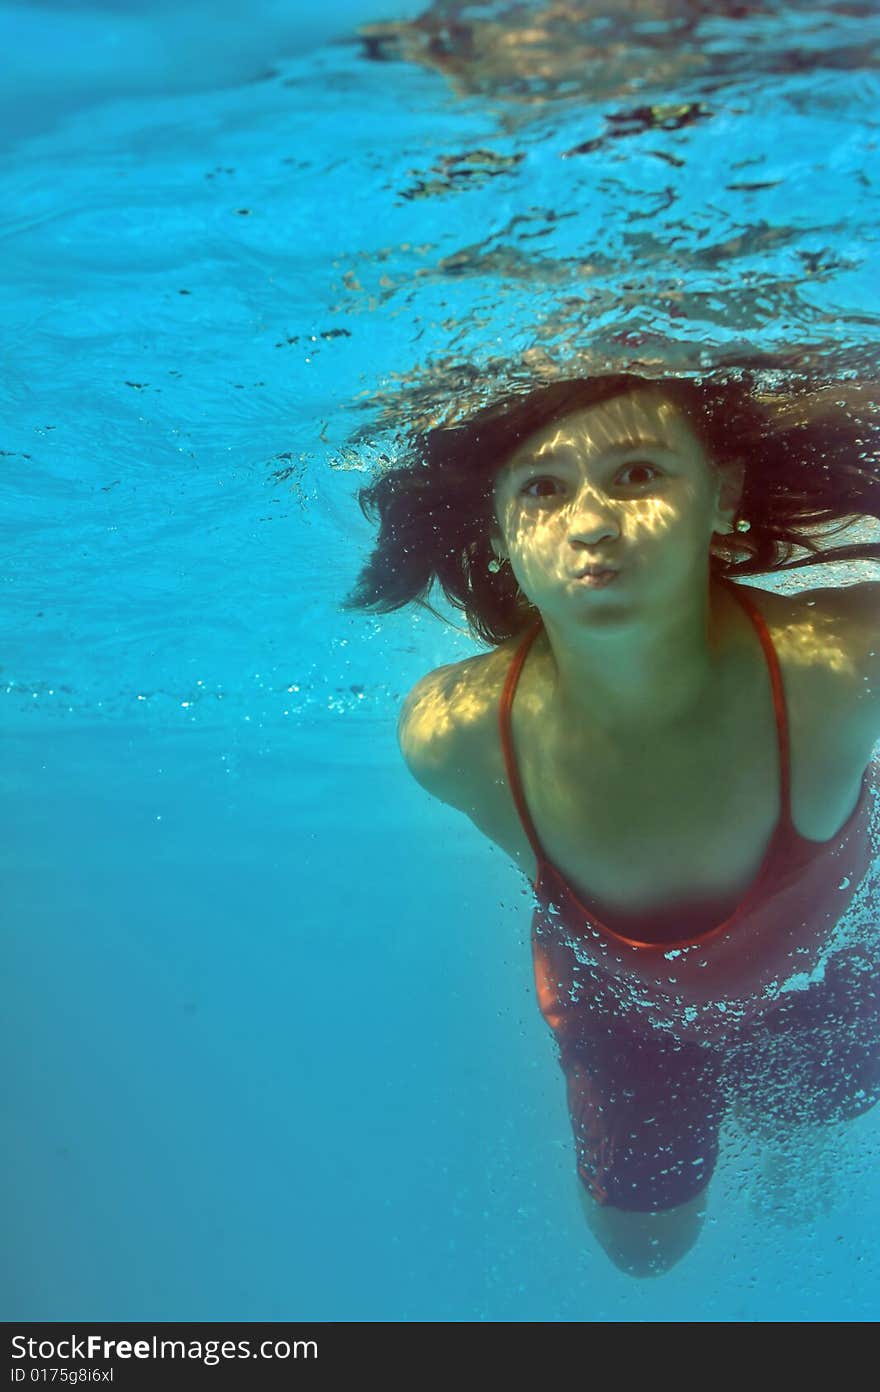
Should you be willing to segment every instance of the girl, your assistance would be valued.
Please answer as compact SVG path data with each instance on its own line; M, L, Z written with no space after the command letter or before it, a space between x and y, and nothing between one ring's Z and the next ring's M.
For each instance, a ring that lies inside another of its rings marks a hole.
M866 881L872 858L870 757L880 731L880 661L876 652L878 583L815 589L787 595L739 584L733 578L833 559L880 558L880 544L822 547L818 538L880 511L876 423L794 394L772 406L757 398L753 383L619 375L563 380L504 397L463 422L416 436L411 456L360 493L362 510L381 521L378 542L345 606L387 611L424 598L434 578L492 650L431 672L408 694L399 721L400 748L411 773L430 793L462 811L530 877L535 895L532 942L538 1004L557 1041L577 1151L579 1187L591 1229L616 1265L636 1276L666 1271L697 1240L722 1123L731 1105L769 1135L859 1115L880 1099L880 976L862 949L833 949L832 933Z

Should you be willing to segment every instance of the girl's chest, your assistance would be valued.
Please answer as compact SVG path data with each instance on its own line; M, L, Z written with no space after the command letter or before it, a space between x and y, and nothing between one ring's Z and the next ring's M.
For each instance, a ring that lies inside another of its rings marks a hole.
M663 737L637 734L621 743L580 747L548 720L534 691L512 715L513 742L526 810L545 855L581 901L598 903L612 912L637 914L696 900L717 904L719 917L736 906L759 872L782 810L782 753L769 676L757 668L732 701L707 725ZM787 712L791 779L791 811L796 830L813 841L831 840L854 808L869 751L852 747L849 718L854 685L826 666L788 663L780 656ZM475 821L534 881L537 858L514 802L499 742Z

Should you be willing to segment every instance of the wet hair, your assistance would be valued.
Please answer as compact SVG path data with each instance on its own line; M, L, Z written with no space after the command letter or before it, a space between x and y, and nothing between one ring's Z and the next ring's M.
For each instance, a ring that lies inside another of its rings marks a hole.
M744 463L743 491L736 517L749 520L749 530L717 538L709 559L713 575L735 578L843 560L880 559L880 542L828 547L822 541L861 519L880 516L880 424L876 402L834 400L835 386L791 385L759 396L752 375L744 371L733 378L648 378L628 373L566 379L507 394L456 423L411 434L400 460L357 494L362 513L380 525L376 545L340 608L389 612L414 602L436 614L426 597L435 580L452 606L465 614L473 635L494 646L521 632L539 612L520 590L509 564L490 572L491 535L499 530L493 507L493 487L497 474L520 443L538 429L572 411L635 392L658 391L682 410L714 467ZM836 398L845 397L847 384L837 384Z

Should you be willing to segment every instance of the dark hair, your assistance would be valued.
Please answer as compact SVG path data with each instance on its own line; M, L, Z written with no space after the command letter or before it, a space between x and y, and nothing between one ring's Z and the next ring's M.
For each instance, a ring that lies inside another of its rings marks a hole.
M519 443L540 427L569 412L635 391L657 390L683 410L715 466L741 462L746 466L738 516L749 521L749 531L718 539L725 553L709 557L713 574L731 577L768 573L813 564L854 559L880 560L880 542L823 548L818 538L836 534L861 518L880 517L880 428L876 402L847 383L791 384L759 395L753 376L745 371L733 378L649 378L627 373L566 379L507 394L461 421L411 435L403 459L357 493L363 515L380 521L377 543L341 608L390 612L413 601L437 614L425 598L435 579L451 605L465 613L473 634L495 646L530 624L538 611L522 593L508 564L490 572L491 533L498 530L491 501L495 475ZM791 560L798 547L808 554Z

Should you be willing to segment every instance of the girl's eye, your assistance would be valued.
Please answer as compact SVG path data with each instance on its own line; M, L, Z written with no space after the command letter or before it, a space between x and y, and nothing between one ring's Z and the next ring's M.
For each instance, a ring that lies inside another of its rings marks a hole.
M555 487L559 481L554 476L537 476L529 481L521 490L524 495L534 498L541 496L549 496L545 493L540 496L529 491L540 485L547 485ZM631 471L649 471L653 475L659 477L659 471L651 464L645 461L636 461L625 466L622 472L625 474ZM643 478L639 481L633 482L624 486L631 487L643 487L652 482L653 478Z
M527 496L535 497L537 495L530 493L531 489L539 485L548 485L555 486L556 480L551 477L540 477L532 480L523 487L522 493Z
M654 475L659 477L659 471L652 465L645 461L637 461L625 466L624 473L633 470L649 471ZM652 479L642 480L643 483L650 483ZM630 486L640 486L637 483Z

